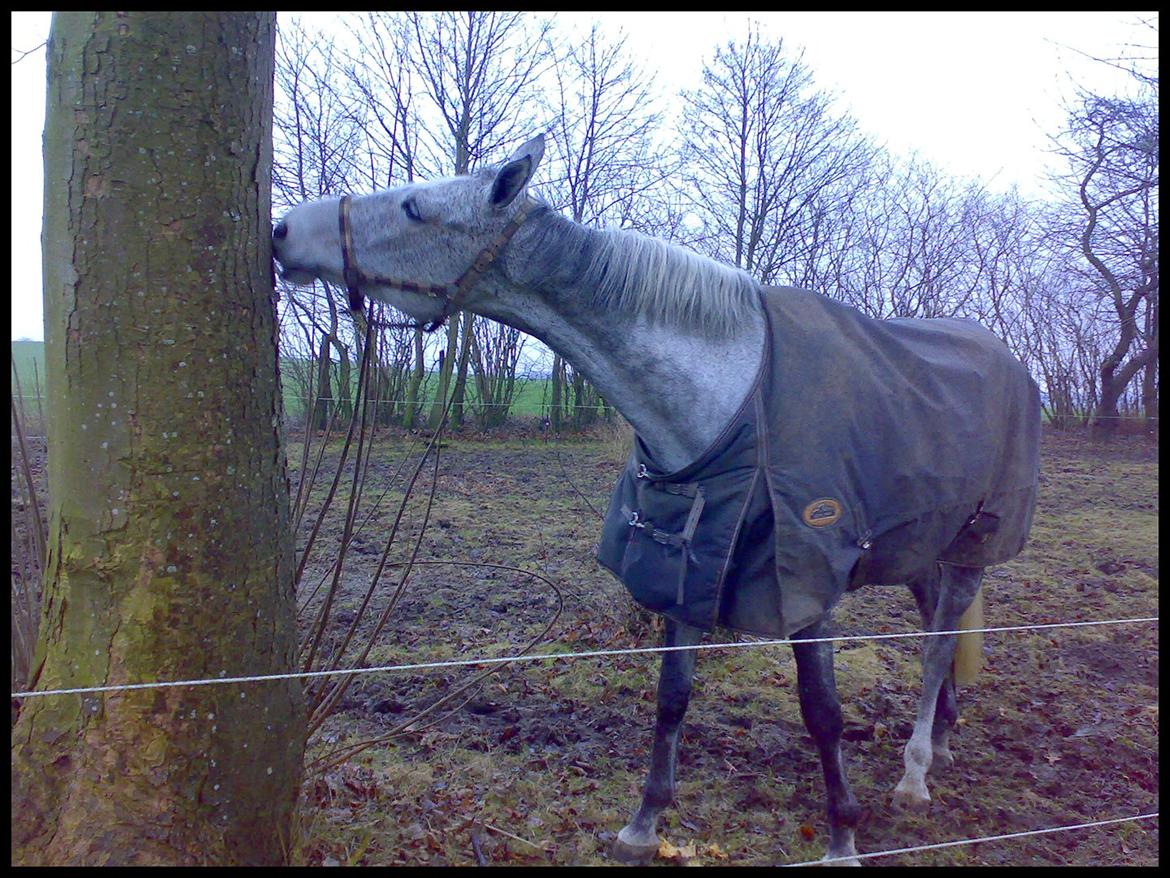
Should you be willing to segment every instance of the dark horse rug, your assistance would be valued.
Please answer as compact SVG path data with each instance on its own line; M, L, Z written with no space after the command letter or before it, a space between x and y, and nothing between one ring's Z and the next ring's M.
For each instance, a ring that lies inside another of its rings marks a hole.
M663 473L639 437L616 486L603 527L598 557L645 607L706 631L718 625L749 633L786 637L818 619L850 586L903 583L935 561L982 567L1012 558L1023 548L1030 527L1037 493L1040 404L1037 385L999 339L975 323L957 319L870 319L851 307L802 289L769 287L762 295L771 329L754 388L731 423L705 453L681 471Z

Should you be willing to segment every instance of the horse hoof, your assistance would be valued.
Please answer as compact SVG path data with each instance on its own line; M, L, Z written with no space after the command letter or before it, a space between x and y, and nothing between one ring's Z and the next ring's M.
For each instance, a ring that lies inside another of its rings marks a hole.
M954 766L955 758L949 749L945 747L933 749L933 756L930 771L933 773L939 773L950 769Z
M856 856L834 855L827 854L822 859L822 865L829 867L861 867L861 862Z
M930 794L922 778L906 773L894 789L894 809L921 811L930 807Z
M651 833L647 836L639 836L626 827L621 830L611 846L610 854L612 858L626 865L646 865L653 859L659 848L659 840L655 834Z
M922 811L928 809L931 801L929 793L923 784L914 785L903 780L894 790L892 802L893 806L897 809L905 811Z

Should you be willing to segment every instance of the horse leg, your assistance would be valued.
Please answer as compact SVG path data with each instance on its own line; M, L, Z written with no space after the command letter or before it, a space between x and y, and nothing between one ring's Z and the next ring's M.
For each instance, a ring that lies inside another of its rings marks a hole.
M959 710L953 670L953 666L948 666L948 672L939 692L931 735L932 759L932 770L939 767L946 768L953 766L954 760L949 745L952 730L959 717ZM930 631L938 601L940 571L938 564L932 564L928 571L910 580L907 584L916 600L924 631Z
M936 710L951 671L957 635L927 637L923 657L923 690L913 731L904 751L905 774L895 789L893 799L896 806L927 806L930 800L924 778L931 765L934 752ZM974 598L982 579L982 568L942 564L937 601L930 625L930 631L954 630L960 618Z
M829 846L825 859L847 858L839 861L840 865L861 865L856 858L854 832L860 816L860 807L849 786L840 744L844 724L835 684L832 641L813 643L793 643L793 650L797 668L799 697L803 720L819 751L827 794L827 814L829 822ZM828 636L826 618L794 634L793 639L798 640Z
M659 845L656 829L657 816L672 802L675 791L675 769L678 741L682 723L689 701L697 652L691 648L663 653L657 695L657 716L650 770L640 806L630 821L619 833L611 851L615 858L626 863L644 863L653 857ZM664 646L693 646L701 640L702 630L665 619Z

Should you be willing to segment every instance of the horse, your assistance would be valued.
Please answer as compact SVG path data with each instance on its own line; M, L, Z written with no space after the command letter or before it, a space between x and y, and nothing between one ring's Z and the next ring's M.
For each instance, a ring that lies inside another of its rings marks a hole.
M909 585L927 632L953 632L968 609L979 606L983 568L1016 555L1027 539L1038 485L1039 394L1026 370L990 332L965 320L875 320L824 296L793 288L765 288L749 274L670 243L630 231L591 229L568 220L527 191L545 150L539 134L501 163L466 175L408 184L362 196L327 197L295 206L273 227L272 248L283 278L293 283L327 282L345 287L356 312L367 297L390 304L429 331L463 308L538 337L574 365L633 426L636 441L606 515L597 559L665 621L662 653L652 756L640 803L613 843L612 854L624 863L646 862L658 850L657 819L674 798L676 757L700 638L715 627L792 639L802 719L818 750L826 787L829 836L825 859L858 866L855 833L861 810L847 780L829 622L840 595L868 583ZM958 716L954 659L958 634L927 636L922 656L923 686L893 803L904 808L928 805L927 770L953 763L948 741Z

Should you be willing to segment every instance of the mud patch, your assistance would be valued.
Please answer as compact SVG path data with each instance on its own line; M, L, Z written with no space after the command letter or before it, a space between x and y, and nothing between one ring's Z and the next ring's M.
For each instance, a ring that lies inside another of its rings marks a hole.
M386 865L605 865L609 843L636 806L649 761L658 663L653 656L624 656L509 666L418 732L372 748L307 785L302 861ZM846 722L844 751L853 788L867 815L858 831L858 850L874 851L1124 816L1158 810L1158 627L1146 625L987 635L985 669L977 684L960 692L962 718L953 738L954 769L929 777L933 806L926 815L895 815L888 807L917 705L920 640L851 644L838 652L837 675ZM600 524L589 506L603 510L623 457L599 442L451 443L445 448L431 526L421 542L419 558L480 560L528 567L552 578L564 599L564 613L545 650L573 651L657 645L656 627L592 559ZM703 863L760 866L820 858L825 848L824 788L816 752L800 718L790 649L767 647L702 653L682 738L677 802L661 819L661 838L721 852ZM987 572L986 614L989 627L1158 615L1157 456L1129 443L1114 458L1108 448L1045 436L1041 503L1030 544L1018 559ZM508 654L547 621L555 602L545 588L520 575L422 567L415 570L377 647L378 661L401 662ZM881 858L880 865L1155 865L1159 860L1157 821ZM314 743L314 751L383 734L468 679L472 672L443 670L363 678ZM845 596L834 617L845 635L918 630L918 614L908 590L867 588ZM390 523L382 517L363 532L364 551L353 555L344 602L352 613ZM387 446L384 472L394 472L396 447ZM380 589L372 603L384 607L388 591Z
M1061 653L1067 668L1074 670L1079 666L1087 676L1108 687L1125 686L1137 683L1153 688L1158 684L1157 653L1152 655L1125 642L1113 640L1107 642L1072 643L1062 646Z

